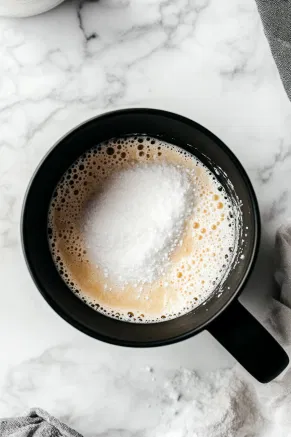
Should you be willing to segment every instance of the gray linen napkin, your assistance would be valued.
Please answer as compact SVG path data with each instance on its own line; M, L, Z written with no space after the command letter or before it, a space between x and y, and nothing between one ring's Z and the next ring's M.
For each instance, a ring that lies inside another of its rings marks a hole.
M276 264L275 279L279 286L279 294L277 298L273 300L270 313L267 319L267 323L280 342L284 345L288 346L291 345L291 222L281 226L278 230L276 235L275 250L275 260Z
M275 248L276 254L276 266L275 279L280 287L280 294L279 300L285 305L291 309L291 223L286 225L282 225L277 231Z
M291 99L291 0L256 0L257 2L259 12L261 16L264 28L271 50L273 56L277 65L281 78L289 99Z
M3 437L82 437L82 435L72 429L57 419L49 415L46 411L37 408L30 411L28 416L5 419L0 419L0 436Z

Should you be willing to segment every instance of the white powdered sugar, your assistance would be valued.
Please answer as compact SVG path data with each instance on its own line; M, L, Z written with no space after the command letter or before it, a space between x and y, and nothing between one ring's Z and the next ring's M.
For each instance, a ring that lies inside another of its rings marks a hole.
M167 381L164 387L164 399L170 403L165 409L160 423L153 434L158 437L163 436L196 437L262 437L276 437L271 434L265 434L266 428L266 419L263 415L263 405L260 404L254 387L241 378L237 371L217 371L200 378L197 373L185 369L181 369L175 373L173 377ZM148 433L147 437L152 434Z
M106 182L99 193L92 199L87 208L83 224L87 247L94 262L104 270L105 274L113 277L120 283L143 283L150 282L163 274L170 257L176 246L180 244L186 219L192 214L194 205L194 188L185 170L183 172L178 166L163 164L146 165L136 166L114 173Z

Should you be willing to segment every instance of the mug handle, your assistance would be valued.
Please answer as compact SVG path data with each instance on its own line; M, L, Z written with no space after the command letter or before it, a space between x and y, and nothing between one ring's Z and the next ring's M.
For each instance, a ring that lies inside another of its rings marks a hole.
M265 383L269 382L278 376L287 366L289 362L288 355L270 333L240 304L237 299L230 304L228 308L209 325L208 330L249 373L261 383Z

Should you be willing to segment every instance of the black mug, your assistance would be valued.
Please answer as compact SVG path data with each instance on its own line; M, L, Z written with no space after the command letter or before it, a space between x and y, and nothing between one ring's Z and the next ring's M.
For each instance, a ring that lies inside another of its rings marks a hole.
M181 116L164 111L149 109L128 109L108 113L92 119L76 128L59 141L44 158L36 171L28 188L23 209L21 229L23 249L28 267L37 287L51 307L64 319L81 331L95 338L114 344L132 347L150 347L170 344L190 337L206 329L256 378L261 382L268 382L277 376L287 365L289 361L286 353L276 341L248 311L239 303L238 298L254 266L258 250L260 237L260 217L256 197L248 176L240 163L231 151L215 136L202 126ZM116 320L101 314L89 307L70 290L60 276L54 263L50 251L47 232L48 209L55 187L65 172L80 155L97 144L115 137L122 137L135 134L143 134L160 139L178 146L198 157L216 176L230 196L237 195L241 201L242 223L244 228L249 230L242 243L244 255L204 304L184 315L165 322L148 324L137 324Z

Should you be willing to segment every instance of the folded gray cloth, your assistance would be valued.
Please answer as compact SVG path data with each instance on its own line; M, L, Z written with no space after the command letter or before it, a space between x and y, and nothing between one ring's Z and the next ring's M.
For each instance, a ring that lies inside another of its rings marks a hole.
M0 419L0 436L3 437L82 437L82 435L72 429L57 419L49 415L46 411L37 408L30 411L27 416L7 419Z
M275 248L276 256L276 266L275 279L280 287L280 291L279 300L285 305L291 309L291 223L286 225L282 225L277 231Z
M259 12L261 16L264 28L271 50L279 71L282 80L288 96L291 100L291 0L256 0L257 2Z
M279 286L279 294L275 300L274 298L271 306L271 310L266 322L273 333L282 344L287 346L291 345L291 221L289 224L283 225L279 228L276 235L275 252L275 260L276 264L275 273L275 279Z

